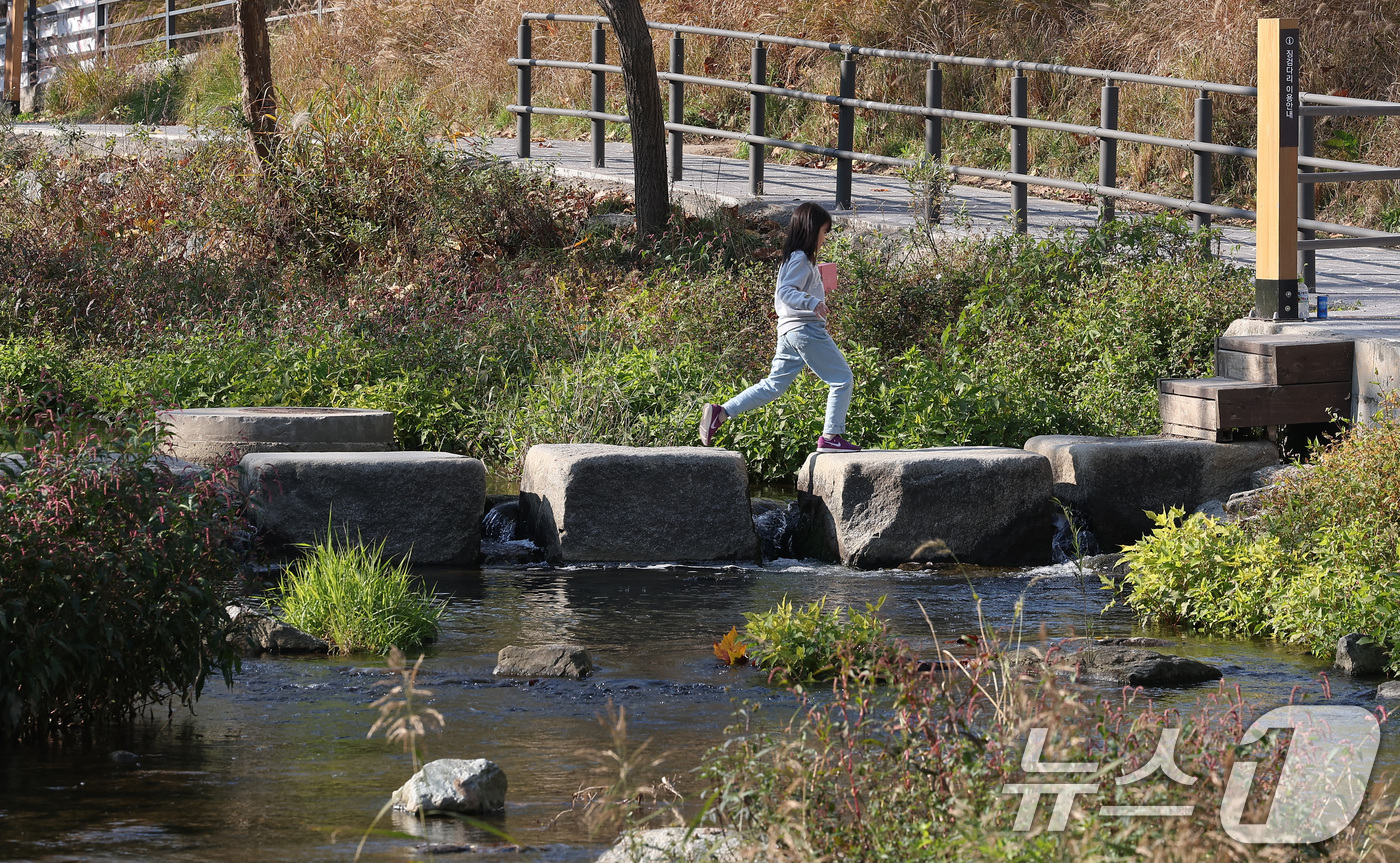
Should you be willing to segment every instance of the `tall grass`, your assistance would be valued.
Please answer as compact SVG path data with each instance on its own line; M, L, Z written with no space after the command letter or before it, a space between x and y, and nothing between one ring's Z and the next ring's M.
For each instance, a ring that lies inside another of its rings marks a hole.
M412 576L407 558L393 564L383 558L383 544L373 547L350 541L348 536L337 542L332 536L307 549L307 554L293 563L275 592L284 622L331 642L342 655L362 651L384 654L393 648L412 649L431 643L437 637L439 620L446 609L446 600L438 600Z

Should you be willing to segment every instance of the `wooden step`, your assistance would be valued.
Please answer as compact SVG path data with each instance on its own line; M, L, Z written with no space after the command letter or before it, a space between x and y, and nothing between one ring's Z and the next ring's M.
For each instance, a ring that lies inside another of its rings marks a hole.
M1221 377L1277 386L1351 381L1354 347L1351 341L1292 335L1265 335L1261 336L1221 336L1216 343L1216 373Z
M1229 439L1221 433L1234 429L1302 423L1320 423L1350 416L1350 380L1277 386L1223 377L1199 379L1163 379L1159 381L1159 409L1165 432L1215 440Z

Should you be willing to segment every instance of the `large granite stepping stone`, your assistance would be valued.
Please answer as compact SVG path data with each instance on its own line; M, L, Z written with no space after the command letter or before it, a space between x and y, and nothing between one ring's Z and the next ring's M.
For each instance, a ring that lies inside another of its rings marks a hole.
M1252 473L1279 462L1278 447L1266 441L1227 443L1159 436L1117 438L1067 435L1036 436L1025 443L1025 449L1048 457L1054 473L1054 495L1082 512L1103 549L1111 551L1134 542L1150 532L1153 524L1147 512L1160 512L1175 505L1190 513L1209 500L1227 500L1232 494L1253 487Z
M758 543L751 514L745 463L739 453L698 447L638 448L596 444L534 445L527 454L520 487L521 522L551 563L756 560Z
M1051 470L1046 458L1020 449L997 447L948 447L928 449L811 455L798 475L798 499L803 515L798 537L799 553L862 568L894 567L907 562L959 561L964 563L1013 566L1049 563L1051 552Z
M474 564L479 553L481 515L485 497L485 467L480 460L442 452L306 452L298 453L258 453L245 456L240 463L243 487L255 497L254 517L273 545L312 543L325 538L329 521L336 539L344 537L376 545L383 540L385 555L396 557L411 554L413 564Z
M208 467L231 456L262 452L381 452L393 449L393 416L389 411L320 407L233 407L158 411L158 418L169 426L171 435L166 448L172 455Z

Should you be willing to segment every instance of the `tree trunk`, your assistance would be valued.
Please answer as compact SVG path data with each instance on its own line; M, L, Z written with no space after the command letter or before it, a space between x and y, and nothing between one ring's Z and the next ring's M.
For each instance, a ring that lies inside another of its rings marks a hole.
M266 20L266 0L236 0L235 11L238 39L244 118L248 126L251 146L260 164L266 165L275 153L278 143L276 114L277 108L271 69L270 44Z
M663 230L669 218L669 193L667 179L665 131L661 96L652 41L640 0L597 0L611 23L619 44L633 148L636 216L639 237Z

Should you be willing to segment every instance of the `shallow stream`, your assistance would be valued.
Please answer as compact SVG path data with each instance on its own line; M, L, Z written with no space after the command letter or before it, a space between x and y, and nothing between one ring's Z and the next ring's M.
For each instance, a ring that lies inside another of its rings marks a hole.
M1003 627L1023 595L1026 639L1082 633L1087 618L1098 635L1163 635L1135 628L1131 614L1119 607L1099 614L1106 598L1093 575L1083 590L1071 564L1026 571L862 572L782 559L760 568L691 569L678 567L423 571L433 587L451 599L442 639L427 652L420 684L433 691L431 705L446 717L446 729L425 739L426 757L489 758L503 767L509 778L508 810L491 824L533 849L525 860L590 861L612 837L589 837L576 818L567 815L548 826L581 786L607 780L598 754L610 741L598 718L610 701L627 709L629 740L667 758L660 772L694 800L701 783L690 773L745 699L764 703L770 716L786 718L796 702L752 669L721 667L710 647L748 611L764 611L783 599L860 605L887 596L883 612L897 634L931 650L931 637L918 605L921 601L942 640L978 631L980 614ZM0 860L65 861L347 861L390 793L412 773L408 754L378 738L366 740L384 661L368 656L352 658L265 658L246 660L233 688L211 682L193 716L181 710L122 739L87 747L11 750L0 768ZM1327 665L1299 651L1262 643L1191 638L1180 651L1221 666L1227 684L1267 707L1286 703L1295 685L1315 694ZM498 681L490 676L500 646L568 640L588 646L600 670L586 681ZM417 841L386 833L369 837L363 860L422 860L414 841L456 844L500 841L486 833L444 821ZM1370 705L1375 683L1333 678L1333 695L1346 702ZM1161 703L1192 704L1215 686L1146 693ZM139 764L121 766L108 757L115 748L138 753ZM383 828L420 831L413 820L385 818Z

